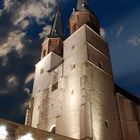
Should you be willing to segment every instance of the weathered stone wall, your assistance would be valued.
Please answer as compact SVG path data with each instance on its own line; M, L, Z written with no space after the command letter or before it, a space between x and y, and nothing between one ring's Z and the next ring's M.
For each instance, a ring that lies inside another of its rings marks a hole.
M47 88L53 84L53 70L58 67L62 63L63 59L64 58L62 58L56 54L52 52L50 53L36 64L35 75L34 83L33 88L33 97L36 93L37 94L42 91L46 90ZM57 70L59 71L58 76L58 78L59 80L61 76L62 78L62 68L61 66L61 70Z
M42 129L48 131L52 131L53 128L56 127L56 133L62 135L73 138L80 139L107 140L134 140L132 139L139 140L139 125L138 123L140 119L140 107L135 104L135 109L136 113L134 119L134 109L131 110L131 106L128 102L122 103L122 99L120 97L116 97L116 94L114 88L114 83L112 73L111 63L107 44L103 38L86 25L84 25L69 37L64 43L64 61L63 61L54 55L47 56L40 61L36 66L35 80L33 94L32 98L34 99L33 106L30 106L30 110L34 113L28 112L28 116L32 118L27 121L30 125L31 121L33 127ZM56 64L56 67L52 66Z
M140 120L139 115L140 117L140 106L136 104L132 101L123 96L119 93L117 93L117 98L119 110L120 116L121 124L123 135L123 140L139 140L140 138Z
M51 133L41 130L37 129L27 126L15 123L1 119L0 120L0 126L5 126L6 128L6 132L7 130L8 134L5 140L19 140L19 138L20 138L27 135L27 134L31 135L34 140L75 140L71 138L70 138L55 134ZM29 139L27 138L26 138L27 140Z
M47 131L51 131L51 127L54 126L55 128L56 124L56 119L59 113L60 100L61 100L59 96L62 96L60 95L61 91L61 87L62 69L62 65L59 66L59 67L52 71L48 73L50 75L51 79L49 80L47 76L45 81L39 81L42 82L37 84L40 84L46 81L46 88L42 90L37 94L34 94L34 105L33 114L32 125L33 127L42 129ZM49 86L47 86L47 82L50 82Z
M86 34L87 42L92 45L98 50L100 51L100 53L104 54L104 55L109 57L110 56L109 51L108 45L106 41L104 40L105 39L100 36L95 32L88 26L84 25L86 26Z
M63 135L78 139L87 138L99 140L104 140L105 136L107 140L121 140L121 132L117 105L116 98L114 92L114 86L112 74L111 64L108 51L107 44L98 34L91 30L88 26L84 25L77 31L70 36L64 43L64 93L63 109L61 110L61 114L57 120L56 132ZM89 60L89 46L92 48ZM97 44L104 46L101 47L93 46ZM99 65L100 60L102 60L102 65ZM114 132L111 132L113 128ZM92 35L92 41L91 37Z
M80 83L80 79L81 75L83 72L81 65L86 61L87 57L86 39L85 28L82 28L82 29L77 32L76 32L71 36L64 42L64 64L63 87L64 95L63 93L64 98L63 103L63 107L61 110L61 114L57 119L57 121L56 132L63 135L68 136L75 138L84 138L85 134L84 136L85 130L84 132L85 126L84 128L85 121L84 123L85 119L84 117L85 115L83 111L81 111L80 106L82 104L81 102Z
M59 98L61 91L61 80L63 76L63 64L61 64L61 63L63 59L59 56L53 53L50 53L45 57L36 65L35 78L34 82L32 99L30 100L34 99L33 106L32 108L29 104L29 108L27 112L26 124L33 127L43 129L41 130L51 131L56 125L56 119L59 114L60 106L59 108L61 99Z
M34 103L34 98L31 98L29 102L28 108L27 108L26 112L25 121L25 125L31 126L32 124L33 113Z
M86 63L86 72L85 85L85 94L86 102L88 102L90 103L91 113L92 129L93 135L93 139L98 140L120 140L122 139L121 134L120 123L117 105L116 101L116 97L114 93L114 86L112 77L110 76L105 72L99 68L94 66L94 64L90 63Z

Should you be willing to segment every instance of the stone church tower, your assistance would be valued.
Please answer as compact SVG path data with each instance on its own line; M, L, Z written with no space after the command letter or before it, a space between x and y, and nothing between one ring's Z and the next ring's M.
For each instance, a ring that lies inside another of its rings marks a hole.
M77 139L96 140L121 140L122 138L121 134L120 121L114 88L113 78L111 64L108 48L108 44L100 35L100 27L98 19L95 15L90 9L86 0L78 0L76 9L72 13L70 20L70 31L71 35L64 42L63 28L61 18L61 14L59 9L57 10L55 18L53 27L49 36L45 40L42 45L41 59L36 65L35 75L32 98L31 97L29 108L27 112L26 119L26 124L33 127L42 129L51 132L73 138Z

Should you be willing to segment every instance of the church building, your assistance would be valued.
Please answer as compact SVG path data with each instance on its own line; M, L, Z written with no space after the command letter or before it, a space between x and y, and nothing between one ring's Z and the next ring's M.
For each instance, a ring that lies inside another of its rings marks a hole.
M70 19L70 35L65 41L64 38L63 27L61 17L61 13L59 7L57 10L54 22L54 24L49 36L45 39L42 45L41 60L36 64L34 84L32 97L30 102L30 106L27 112L26 125L69 137L77 139L114 140L121 140L123 136L125 139L131 131L132 138L137 137L140 139L139 133L135 134L138 127L138 122L128 122L127 117L132 120L135 119L131 114L131 108L136 108L135 104L130 103L120 94L116 93L113 77L108 45L104 38L101 37L100 32L100 24L98 19L94 13L90 9L87 0L78 0L76 9L73 10ZM123 112L126 107L126 114Z
M110 57L108 44L104 38L100 34L100 23L98 18L91 10L87 0L77 0L77 5L75 9L73 9L70 19L70 36L66 39L64 39L64 35L62 21L61 12L59 8L57 8L53 26L49 35L47 36L42 44L41 57L40 61L35 65L35 75L32 96L30 100L26 115L25 127L48 133L55 135L54 140L64 140L67 138L70 140L74 139L79 140L140 140L140 99L134 96L117 86L114 82ZM54 139L45 139L41 134L39 140L52 140ZM32 135L36 134L38 133L34 131ZM63 139L59 138L60 136L64 136Z

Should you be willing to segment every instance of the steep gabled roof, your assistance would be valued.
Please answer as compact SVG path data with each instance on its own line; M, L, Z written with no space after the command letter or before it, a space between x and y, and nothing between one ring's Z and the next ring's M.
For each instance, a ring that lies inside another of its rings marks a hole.
M63 27L61 14L60 9L58 6L56 13L53 26L51 31L49 37L58 38L59 38L63 39L64 37Z

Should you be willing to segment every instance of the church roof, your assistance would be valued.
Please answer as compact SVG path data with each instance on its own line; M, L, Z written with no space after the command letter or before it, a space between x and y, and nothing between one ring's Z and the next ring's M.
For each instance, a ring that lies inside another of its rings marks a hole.
M124 96L125 97L139 105L140 105L140 98L139 98L135 96L131 93L127 91L115 84L115 90L116 94L117 92Z
M60 9L58 6L56 13L53 26L51 31L49 37L56 38L62 38L63 40L64 36L63 27L61 14Z

